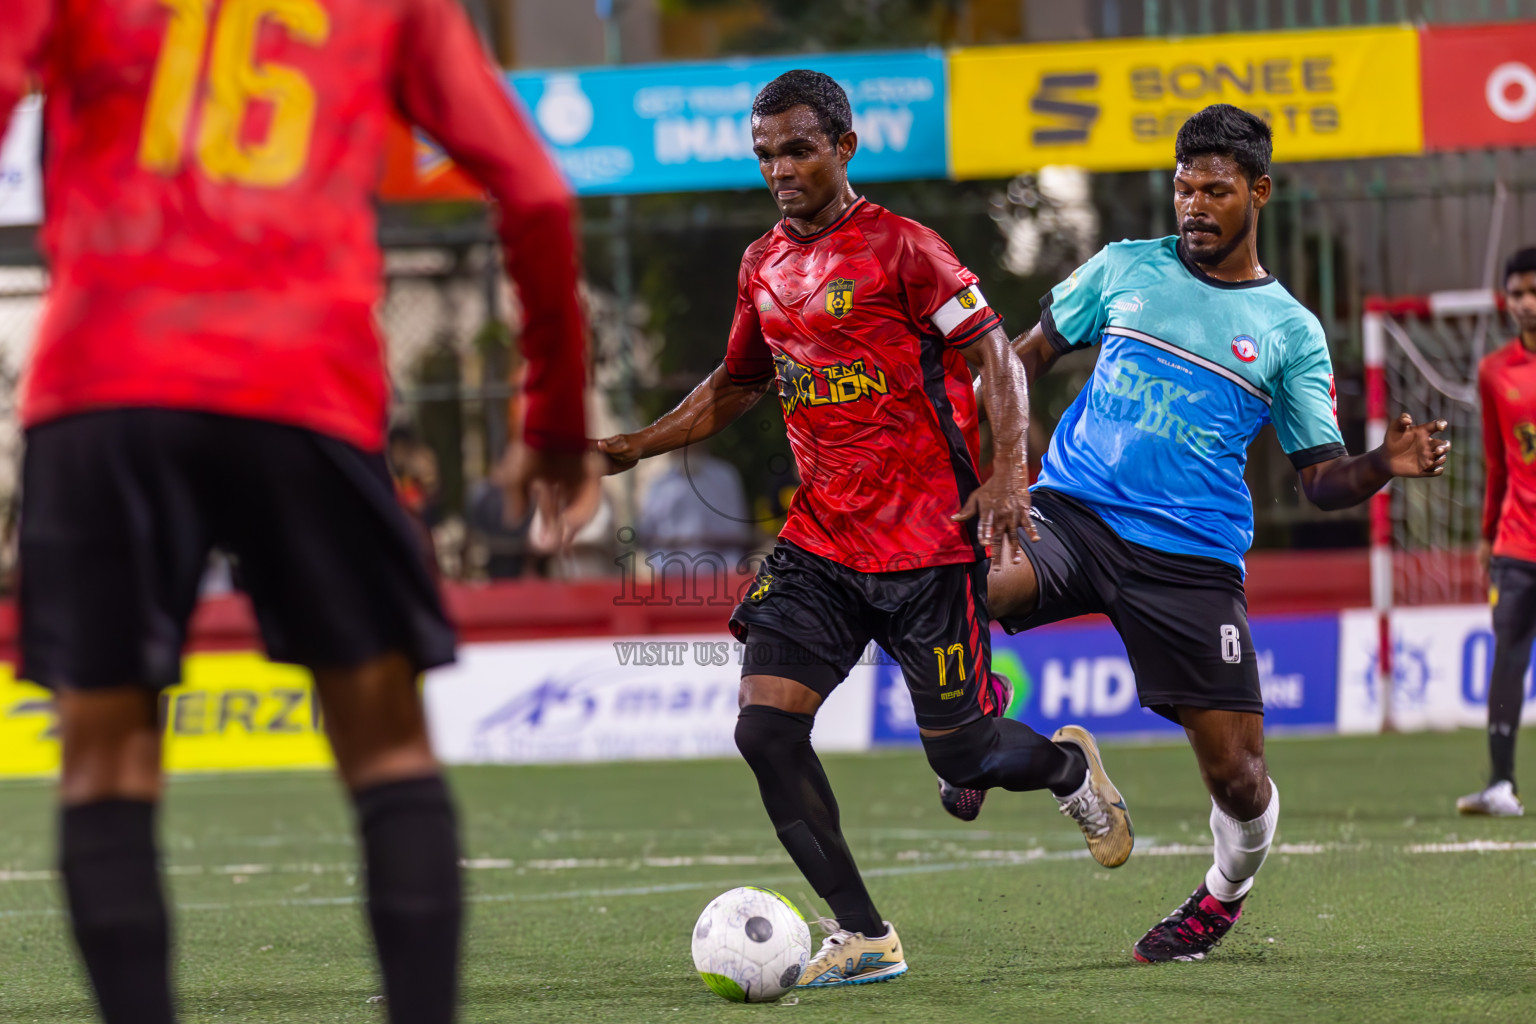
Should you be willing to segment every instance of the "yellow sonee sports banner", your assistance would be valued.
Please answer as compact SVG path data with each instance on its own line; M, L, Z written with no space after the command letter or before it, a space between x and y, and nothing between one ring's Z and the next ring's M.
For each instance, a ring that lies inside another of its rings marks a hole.
M271 663L255 653L193 654L184 660L184 682L162 694L162 715L165 725L165 764L170 771L258 770L327 767L333 763L313 699L310 674L305 669ZM12 666L0 664L0 777L47 776L58 771L59 749L50 695L40 687L15 680Z
M1276 161L1304 161L1415 153L1423 150L1418 35L1411 26L1336 30L960 49L950 59L950 122L952 174L958 178L1003 177L1057 163L1104 171L1172 167L1175 134L1189 116L1209 104L1227 102L1263 116L1274 129Z

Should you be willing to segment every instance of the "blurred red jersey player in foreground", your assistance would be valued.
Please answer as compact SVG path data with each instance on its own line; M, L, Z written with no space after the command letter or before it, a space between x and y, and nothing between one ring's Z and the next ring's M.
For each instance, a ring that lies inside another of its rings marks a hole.
M108 1024L171 1022L168 919L158 875L153 818L162 788L157 692L178 680L185 632L210 547L229 550L255 606L269 656L311 668L340 773L358 809L368 902L392 1022L448 1022L454 1014L461 901L453 810L430 748L415 680L420 671L453 659L453 638L421 546L393 495L382 453L389 387L373 311L382 291L372 200L387 122L397 112L430 132L500 205L500 235L525 307L529 397L521 484L544 478L555 496L578 479L584 440L582 342L570 193L505 92L454 0L0 0L0 126L30 85L47 95L46 250L54 277L21 402L28 447L23 473L21 625L24 674L56 692L63 739L60 867L76 939Z

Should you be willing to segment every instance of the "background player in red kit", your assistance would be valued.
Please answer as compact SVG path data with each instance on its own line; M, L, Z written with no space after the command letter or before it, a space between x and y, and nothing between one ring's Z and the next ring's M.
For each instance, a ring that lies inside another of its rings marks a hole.
M573 483L584 444L582 344L570 195L503 90L454 0L0 0L0 127L33 77L47 94L46 245L53 281L21 403L26 436L21 537L21 640L25 676L55 690L63 740L61 871L76 939L108 1024L171 1022L167 922L152 827L162 786L156 692L177 681L186 628L210 546L229 549L252 600L270 656L311 667L340 773L358 809L370 917L393 1022L448 1022L454 1013L461 902L453 809L427 740L416 675L453 658L453 637L416 535L395 500L382 454L389 388L372 311L382 291L371 199L387 121L397 110L427 130L499 201L505 254L528 315L524 344L530 363L525 477Z
M1029 530L1026 467L1027 391L1023 368L972 275L933 232L855 195L846 169L857 148L847 96L831 77L802 69L769 82L753 103L752 130L761 170L784 218L746 251L740 271L737 307L724 363L675 409L644 430L599 442L615 470L715 434L756 404L776 376L789 439L802 477L778 543L730 620L745 648L736 743L758 780L763 801L782 844L837 918L800 984L822 986L886 980L906 971L900 940L874 907L839 828L837 804L810 741L814 713L874 640L898 662L910 688L928 759L942 779L966 788L1052 789L1102 864L1117 866L1131 853L1130 821L1086 731L1067 726L1052 741L1005 717L989 681L986 540L996 560L1019 559L1012 530ZM983 485L977 476L976 408L970 367L979 368L989 409L1004 410L995 422L996 473Z
M1488 691L1488 727L1491 770L1487 788L1457 800L1460 813L1516 816L1524 813L1516 792L1514 768L1516 740L1524 702L1524 682L1536 637L1536 248L1526 248L1511 256L1505 267L1505 304L1520 328L1520 335L1482 360L1478 377L1486 468L1486 493L1479 555L1489 579L1496 649Z

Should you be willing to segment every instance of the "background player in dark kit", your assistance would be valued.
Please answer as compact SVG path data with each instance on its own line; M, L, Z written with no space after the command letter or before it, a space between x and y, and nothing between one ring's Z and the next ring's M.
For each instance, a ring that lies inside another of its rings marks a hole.
M1215 862L1191 898L1136 943L1136 958L1149 961L1201 959L1230 929L1272 842L1280 806L1264 760L1262 697L1242 586L1243 554L1252 542L1252 503L1242 476L1248 446L1265 422L1273 422L1310 501L1327 510L1362 503L1394 477L1441 474L1450 444L1433 437L1444 421L1416 427L1406 413L1391 425L1384 445L1361 456L1348 456L1337 429L1329 351L1319 323L1258 263L1257 217L1270 196L1271 129L1252 114L1221 103L1195 114L1178 132L1173 182L1177 237L1109 245L1042 300L1042 322L1015 343L1032 380L1070 348L1102 344L1093 376L1058 426L1033 494L1041 541L1025 546L1027 561L1005 565L988 590L995 616L1012 632L1095 611L1109 616L1125 642L1142 702L1184 726L1211 798Z
M820 986L884 980L906 971L900 940L874 907L839 828L837 804L810 741L814 713L874 639L899 662L910 689L928 758L943 779L975 788L1052 789L1102 864L1117 866L1131 853L1130 822L1086 732L1069 726L1053 742L1006 718L990 684L984 540L991 543L995 564L1020 560L1013 530L1028 532L1026 479L1027 384L1020 364L971 275L933 232L856 196L846 170L857 149L847 97L833 80L815 71L791 71L766 86L753 103L753 146L783 219L743 256L736 313L725 360L690 396L649 428L600 442L616 470L715 434L756 404L777 375L786 426L802 479L781 538L732 618L732 629L746 644L736 742L757 778L766 809L787 851L838 919L801 983ZM983 485L978 478L973 366L995 415L996 473Z
M1479 556L1489 580L1496 651L1488 691L1489 784L1485 789L1458 799L1460 813L1517 816L1524 814L1515 783L1515 747L1524 701L1524 686L1536 633L1536 247L1516 252L1505 265L1505 305L1520 327L1520 334L1481 361L1478 377L1486 468L1486 490Z
M571 197L553 165L506 95L461 8L452 0L287 0L283 3L0 0L0 127L35 74L48 100L47 220L42 231L53 279L21 398L28 445L23 473L20 612L23 674L55 691L62 738L60 864L71 924L104 1017L111 1024L168 1024L174 1018L169 971L170 926L159 877L153 822L163 787L157 691L178 681L185 632L211 545L231 550L252 598L269 656L311 667L338 769L358 812L370 924L383 971L387 1014L398 1024L446 1024L455 1014L461 899L454 811L427 738L417 673L453 659L453 640L419 540L395 497L382 453L390 392L373 312L383 286L372 199L387 124L396 109L428 130L499 201L506 260L525 303L530 402L519 479L545 478L553 494L578 482L584 441L582 340Z

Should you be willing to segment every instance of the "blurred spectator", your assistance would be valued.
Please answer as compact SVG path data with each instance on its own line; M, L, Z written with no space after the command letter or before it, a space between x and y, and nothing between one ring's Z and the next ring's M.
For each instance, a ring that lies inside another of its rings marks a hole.
M704 552L716 552L733 568L744 558L755 536L740 475L732 464L708 454L703 444L694 444L672 454L665 472L654 481L642 501L637 523L637 543L654 551L679 552L694 556Z
M521 577L526 570L529 553L529 534L532 516L524 509L507 509L507 493L501 484L499 467L490 479L476 483L470 493L466 517L471 536L483 552L484 570L490 579L507 579Z
M401 503L428 528L436 527L442 520L442 505L441 486L436 455L409 425L397 425L389 428L387 444L387 459Z
M602 487L602 457L594 452L588 476L566 509L566 527L574 532L563 539L545 524L536 509L509 505L508 493L502 483L505 466L497 466L490 479L477 485L471 494L467 516L469 526L483 546L486 572L491 579L505 579L528 575L565 579L587 578L614 574L616 551L613 508Z

